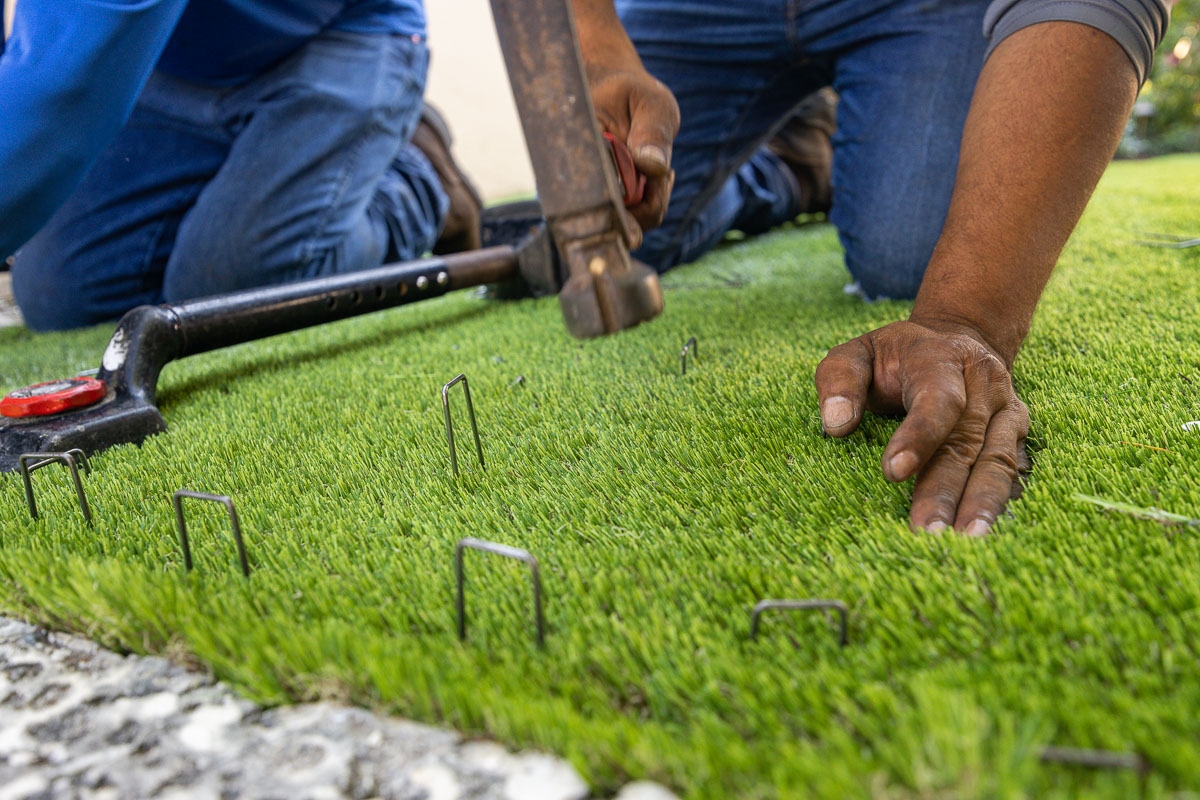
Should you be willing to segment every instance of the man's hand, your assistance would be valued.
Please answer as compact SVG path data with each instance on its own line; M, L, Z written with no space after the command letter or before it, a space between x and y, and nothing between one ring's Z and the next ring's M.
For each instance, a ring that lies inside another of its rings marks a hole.
M951 525L973 536L984 533L1002 510L1019 472L1027 465L1024 448L1029 413L1013 391L1009 372L1029 327L1038 298L1069 235L1117 145L1138 89L1136 72L1122 47L1106 34L1081 24L1053 21L1026 27L999 43L983 67L964 129L954 193L943 231L928 266L909 321L886 326L833 349L816 372L822 419L827 433L843 437L857 428L865 408L884 413L908 413L883 453L884 475L896 482L917 475L910 518L913 527L934 530Z
M1008 367L999 355L971 327L950 323L904 321L885 326L832 349L816 370L816 382L824 431L835 437L844 437L856 430L866 409L881 414L908 414L886 446L882 461L883 473L895 483L916 475L910 518L912 528L938 531L951 526L971 536L985 535L1019 485L1018 476L1029 468L1024 446L1029 424L1028 410L1015 394Z
M642 230L658 227L665 214L674 180L674 173L670 167L672 144L680 126L680 114L675 98L666 86L647 73L639 64L618 66L588 65L587 71L594 104L602 129L623 140L631 151L638 171L648 177L642 202L628 209Z
M612 0L572 0L582 56L595 108L602 128L625 142L632 154L637 169L648 178L642 202L628 210L628 216L638 225L635 235L660 224L666 211L675 176L670 167L672 146L680 125L680 114L675 98L667 87L647 72L615 12ZM638 241L629 243L633 249L640 245Z

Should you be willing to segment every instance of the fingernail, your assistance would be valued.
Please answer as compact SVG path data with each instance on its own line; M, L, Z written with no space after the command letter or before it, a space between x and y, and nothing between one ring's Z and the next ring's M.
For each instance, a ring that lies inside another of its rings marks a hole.
M665 153L662 148L652 145L643 145L638 150L638 155L640 159L658 164L665 169L669 166Z
M937 520L925 526L925 530L929 533L939 533L943 531L948 527L946 523L940 520Z
M986 537L990 531L990 524L984 519L976 519L967 526L963 532L963 536L979 538Z
M914 471L917 465L917 460L915 455L909 451L902 451L890 460L889 465L892 476L898 480L902 480L908 476Z
M841 396L836 396L827 399L823 404L821 413L823 425L826 430L843 427L852 420L854 411L853 406L849 399Z

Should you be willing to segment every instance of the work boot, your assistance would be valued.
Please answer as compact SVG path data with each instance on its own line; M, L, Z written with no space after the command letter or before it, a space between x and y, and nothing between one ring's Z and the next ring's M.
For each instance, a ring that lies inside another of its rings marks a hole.
M478 192L451 154L452 138L446 121L434 107L426 103L423 107L420 121L411 141L426 157L433 167L450 202L449 208L440 237L432 249L435 254L445 254L477 249L481 246L480 219L483 204Z
M801 188L801 213L828 212L832 202L832 163L833 153L831 141L836 125L837 94L830 88L824 88L805 98L777 134L768 143L768 148L789 166Z

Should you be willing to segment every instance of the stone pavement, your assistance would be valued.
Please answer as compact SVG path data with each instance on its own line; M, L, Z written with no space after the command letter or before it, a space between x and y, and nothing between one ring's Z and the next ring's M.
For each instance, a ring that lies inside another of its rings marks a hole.
M540 753L510 753L495 743L465 740L453 732L328 703L261 709L210 678L156 657L120 656L81 639L0 617L0 800L48 800L86 798L128 800L153 797L168 800L335 800L582 800L591 796L587 786L568 762ZM655 784L637 783L624 788L616 800L675 800L673 795Z

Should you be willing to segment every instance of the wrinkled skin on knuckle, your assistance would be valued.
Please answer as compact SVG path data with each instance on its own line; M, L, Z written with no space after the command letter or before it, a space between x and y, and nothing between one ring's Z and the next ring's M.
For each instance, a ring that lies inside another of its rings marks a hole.
M1013 414L1016 420L1018 434L1021 442L1023 443L1029 432L1030 426L1030 413L1027 405L1017 397L1014 392L1010 400L1009 409Z
M1013 395L1006 409L1011 419L1012 428L1009 441L1003 449L990 449L981 456L1003 470L1015 481L1030 470L1031 464L1026 448L1026 441L1029 431L1030 420L1027 406Z
M1019 473L1019 465L1016 450L1000 449L992 449L980 453L976 462L976 466L989 466L1002 470L1010 479L1015 479Z
M932 406L948 409L955 418L962 419L972 406L971 399L961 387L956 386L932 385L922 380L922 376L918 375L910 378L904 400L905 408L911 411L916 405Z
M975 420L961 422L947 437L935 451L930 461L945 460L964 471L969 470L976 460L983 445L986 429L986 422L981 424Z

